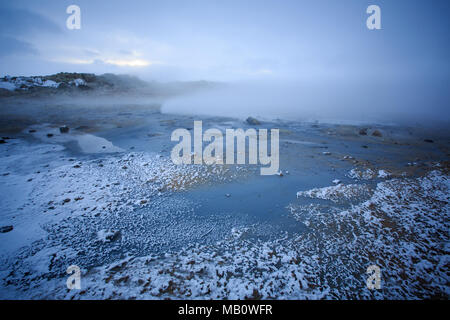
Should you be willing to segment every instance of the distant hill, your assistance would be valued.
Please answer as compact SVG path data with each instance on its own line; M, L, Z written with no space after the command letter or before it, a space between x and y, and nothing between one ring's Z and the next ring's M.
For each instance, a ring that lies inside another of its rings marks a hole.
M219 85L218 83L203 81L162 83L153 81L149 82L144 81L134 76L125 75L107 74L99 75L84 73L59 73L52 75L23 77L25 76L6 76L0 79L0 97L19 96L29 97L38 96L48 96L61 94L68 95L84 95L88 94L103 95L127 95L125 94L148 96L172 96L215 87Z

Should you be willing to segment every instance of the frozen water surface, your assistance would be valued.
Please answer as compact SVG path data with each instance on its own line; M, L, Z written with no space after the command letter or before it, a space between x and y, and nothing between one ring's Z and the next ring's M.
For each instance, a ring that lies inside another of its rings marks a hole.
M241 119L171 115L158 112L154 107L142 106L94 109L68 110L60 106L52 117L21 121L22 128L4 127L2 134L5 142L0 145L0 226L14 226L12 231L0 234L0 297L5 298L355 298L397 298L448 297L448 200L448 137L436 135L433 144L424 142L423 132L412 132L410 128L376 126L384 134L380 137L358 135L358 126L292 122L266 122L256 128L280 128L280 176L260 176L258 165L223 166L190 165L176 166L170 161L170 133L177 128L192 129L194 120L203 120L204 129L215 127L219 129L249 127ZM383 273L383 290L371 291L365 287L366 269L371 264L380 265ZM66 268L74 263L82 269L82 291L68 291L65 286ZM60 133L59 126L69 124L70 133Z

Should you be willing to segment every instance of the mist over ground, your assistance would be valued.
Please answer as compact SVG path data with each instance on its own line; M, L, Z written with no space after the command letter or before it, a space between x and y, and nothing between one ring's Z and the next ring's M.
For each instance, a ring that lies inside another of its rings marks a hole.
M170 99L164 102L162 106L163 112L189 114L193 115L197 114L240 117L244 118L252 116L268 120L280 119L284 120L315 121L335 123L367 123L433 126L446 127L449 123L450 113L448 104L450 100L449 91L445 90L448 82L442 81L440 85L431 84L424 80L414 80L396 81L392 79L378 82L371 79L356 79L344 81L337 79L318 79L314 81L299 80L295 81L290 80L273 82L267 81L262 81L230 83L212 89Z
M282 118L304 120L397 123L407 123L411 125L445 126L449 120L450 83L449 30L450 3L446 0L426 1L422 0L374 1L349 0L344 2L331 0L305 1L227 1L213 2L200 0L189 2L146 1L136 0L129 3L110 1L107 11L101 3L78 0L82 18L81 30L69 30L66 25L68 2L43 0L34 2L18 0L0 4L0 68L2 75L46 75L61 72L129 74L149 82L206 81L228 84L212 90L196 91L194 95L171 97L163 103L163 112L196 113L245 117L250 115L265 118ZM381 11L381 30L369 30L366 25L368 5L378 5ZM154 91L155 95L169 87L165 86Z

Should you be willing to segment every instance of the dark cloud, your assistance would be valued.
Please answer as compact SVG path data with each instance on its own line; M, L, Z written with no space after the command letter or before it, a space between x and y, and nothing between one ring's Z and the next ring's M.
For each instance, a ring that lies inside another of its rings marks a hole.
M38 53L37 49L26 39L30 39L38 33L53 33L53 34L62 32L61 28L49 19L37 13L24 9L9 7L4 3L0 5L0 56L4 57L14 55L37 55Z
M58 25L47 18L37 13L28 10L8 7L1 3L0 8L0 33L4 35L15 36L23 36L30 35L41 32L50 33L59 33L63 31Z

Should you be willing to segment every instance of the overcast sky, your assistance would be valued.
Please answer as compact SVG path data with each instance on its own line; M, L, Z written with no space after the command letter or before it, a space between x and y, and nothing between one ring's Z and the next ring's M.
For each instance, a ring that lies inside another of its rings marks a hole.
M245 0L199 1L143 0L113 1L79 0L37 1L13 0L0 2L0 74L19 75L48 74L61 71L134 73L148 79L178 79L183 80L200 79L221 80L279 78L368 77L426 76L431 75L441 77L449 72L449 33L450 1L425 1L402 0L389 1L371 0L291 1ZM382 30L369 31L366 27L366 9L369 4L379 4L382 14ZM66 9L71 3L81 7L81 30L67 30L66 25Z
M450 121L450 38L450 1L446 0L308 0L203 0L141 0L114 1L80 0L31 0L2 1L0 5L0 75L42 75L60 72L76 72L134 74L146 80L209 80L261 85L206 98L201 97L190 102L183 100L172 110L212 111L229 115L231 111L267 115L326 117L387 121L410 118L421 123L427 119ZM66 29L66 7L76 3L81 9L81 30ZM366 9L373 3L381 8L381 30L368 30Z

